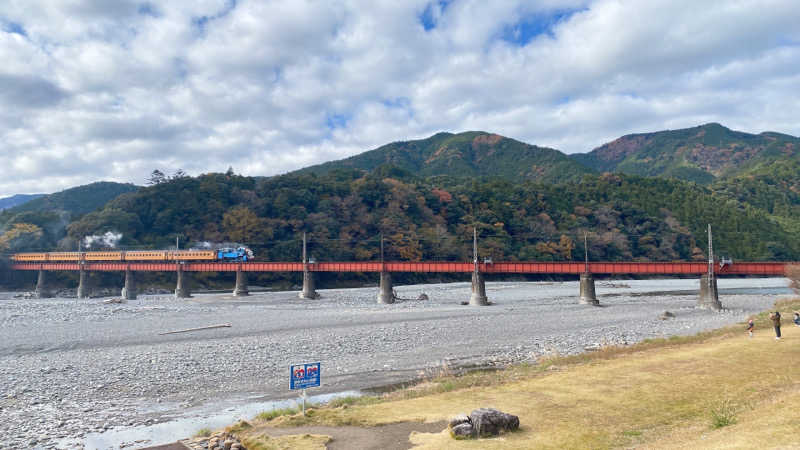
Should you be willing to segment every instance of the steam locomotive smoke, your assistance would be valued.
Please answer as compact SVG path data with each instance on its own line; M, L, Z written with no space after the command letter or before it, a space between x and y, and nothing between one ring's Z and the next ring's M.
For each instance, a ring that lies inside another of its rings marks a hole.
M109 231L102 235L98 235L86 236L84 239L84 248L90 248L94 246L98 246L106 248L115 248L117 244L123 236L122 233L118 233Z
M195 249L208 249L231 248L235 248L239 247L244 246L244 244L233 242L218 242L202 241L193 242L190 246L190 248Z

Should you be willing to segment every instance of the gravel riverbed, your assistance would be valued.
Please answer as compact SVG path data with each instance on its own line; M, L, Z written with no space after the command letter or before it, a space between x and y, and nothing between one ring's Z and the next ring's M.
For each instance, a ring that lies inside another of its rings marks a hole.
M578 283L487 282L487 295L494 304L486 307L461 306L459 302L469 299L470 283L431 284L395 287L400 298L415 299L423 292L430 297L427 301L407 300L391 305L376 305L377 288L320 290L321 300L300 300L295 292L263 292L239 299L227 294L197 294L191 299L177 300L168 295L144 295L122 304L105 304L102 299L17 299L18 293L0 292L0 448L83 448L86 434L162 421L182 410L212 405L225 399L259 396L268 399L288 398L288 364L321 360L323 386L317 393L369 388L409 380L437 372L442 366L503 365L536 359L549 353L571 354L602 345L624 345L655 337L691 334L744 320L749 315L769 308L780 294L788 293L785 279L724 279L719 281L723 312L696 309L698 280L597 281L600 308L577 304ZM232 327L164 335L168 331L228 323ZM658 317L667 309L676 316L663 321Z

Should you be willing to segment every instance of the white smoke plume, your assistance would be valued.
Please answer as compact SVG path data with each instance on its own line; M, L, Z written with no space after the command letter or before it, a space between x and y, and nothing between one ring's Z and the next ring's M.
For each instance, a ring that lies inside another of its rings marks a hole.
M198 241L191 244L188 248L195 249L209 249L232 248L236 248L244 246L244 244L232 242L218 242L202 241Z
M122 233L108 231L102 235L98 235L86 236L83 242L86 249L96 246L106 248L115 248L117 244L123 236Z

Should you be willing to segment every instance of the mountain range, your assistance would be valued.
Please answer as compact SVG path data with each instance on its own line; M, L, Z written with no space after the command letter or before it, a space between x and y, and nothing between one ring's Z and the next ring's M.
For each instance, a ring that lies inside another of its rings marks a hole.
M297 234L305 231L317 242L327 242L313 253L321 259L369 259L375 257L374 237L383 234L391 244L390 256L401 259L469 259L463 241L474 225L484 237L485 252L498 259L570 260L583 255L582 235L588 235L591 259L664 260L703 258L706 224L715 224L715 243L731 257L753 259L800 259L800 163L798 138L778 133L745 134L713 123L691 128L623 136L584 154L568 155L487 132L439 133L425 139L391 143L352 157L273 177L245 177L231 173L181 177L145 187L114 183L95 183L32 200L0 213L0 244L7 250L74 248L84 236L112 231L124 234L120 245L132 248L165 248L179 236L183 241L240 242L254 247L263 259L293 259L297 250Z
M34 199L44 196L46 194L16 194L11 196L3 198L0 198L0 211L14 207L22 204Z
M396 142L341 160L328 162L299 170L298 173L326 173L334 169L349 168L371 171L382 165L392 165L421 176L445 176L498 177L515 181L528 180L550 183L578 181L584 174L610 172L678 179L707 184L719 179L762 172L774 164L800 160L800 138L773 132L753 134L731 130L717 123L710 123L692 128L626 135L585 153L567 155L557 150L528 144L495 134L473 131L456 134L438 133L426 139Z

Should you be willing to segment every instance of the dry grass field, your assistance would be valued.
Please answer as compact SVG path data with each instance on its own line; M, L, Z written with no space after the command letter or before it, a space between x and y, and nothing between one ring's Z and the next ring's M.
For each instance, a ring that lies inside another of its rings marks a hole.
M492 407L520 416L520 431L482 440L453 440L447 432L406 432L393 438L412 442L415 449L660 448L800 448L800 329L791 322L792 311L800 309L800 300L780 302L776 307L783 311L783 340L775 340L766 312L756 317L756 334L749 339L743 325L690 337L650 341L631 347L606 349L578 356L546 360L536 365L517 367L502 371L474 373L459 377L448 375L388 395L378 401L373 398L352 401L350 405L314 409L307 417L288 415L266 420L256 420L241 429L241 434L256 448L283 448L269 445L266 436L280 427L282 433L303 435L322 426L345 427L369 427L406 422L439 422L480 407ZM317 436L293 441L307 448L325 448L324 441ZM330 446L347 438L347 434L334 432Z

